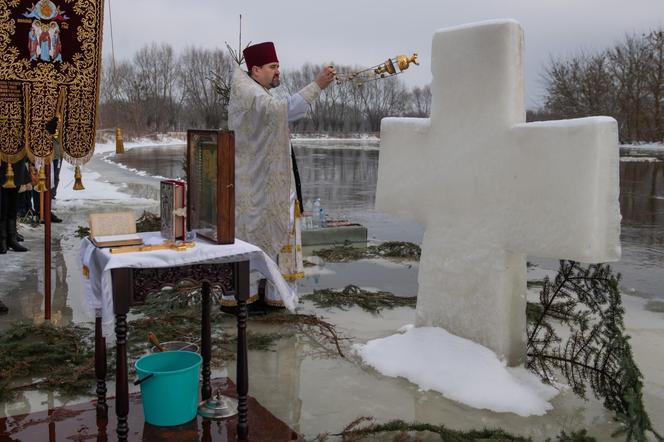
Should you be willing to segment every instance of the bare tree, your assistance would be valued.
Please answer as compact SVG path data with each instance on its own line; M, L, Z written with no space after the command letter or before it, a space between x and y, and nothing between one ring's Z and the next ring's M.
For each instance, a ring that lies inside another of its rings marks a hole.
M180 130L190 127L226 127L228 99L232 70L237 63L238 52L227 46L226 51L195 48L187 48L178 57L169 45L153 43L140 49L131 60L113 64L107 63L102 78L101 90L100 117L106 127L123 127L127 133L134 134ZM380 128L380 120L386 116L428 116L431 104L430 86L408 90L398 77L367 82L359 88L353 81L335 84L321 92L320 98L311 104L308 116L292 124L292 130L300 132L332 132L336 133L370 131L377 132ZM271 92L277 96L295 93L314 79L321 66L306 64L298 68L282 72L282 87ZM357 72L363 68L348 66L335 66L339 72Z
M153 43L142 48L134 55L135 77L133 88L136 92L140 92L140 99L144 106L145 126L157 132L177 129L177 117L181 98L176 87L178 78L178 67L177 60L170 45L163 43L159 44Z
M214 50L200 49L191 47L185 50L180 59L180 74L179 78L185 106L189 111L187 125L210 128L218 128L226 125L227 115L227 105L223 96L218 93L214 82L221 78L228 82L232 73L233 63L228 55L221 50Z
M644 41L633 36L627 36L624 43L618 45L608 53L611 60L611 69L617 94L616 102L621 120L622 138L627 141L639 141L644 140L643 123L647 90L646 87L648 51Z
M591 115L610 114L614 111L614 101L612 80L607 67L608 56L605 52L600 54L591 56L586 54L577 55L569 60L552 60L547 68L548 81L546 105L549 111L555 114L569 118L573 118Z
M650 55L649 57L650 61L646 79L646 87L649 92L651 100L652 116L652 121L651 126L654 132L653 140L664 141L664 114L663 110L664 102L664 31L659 30L652 32L646 36L646 44Z
M432 97L431 93L431 89L429 85L422 87L414 87L409 97L410 110L409 111L409 116L416 117L428 117L430 114Z
M381 119L388 116L396 116L403 115L406 108L407 93L405 87L398 77L393 77L380 80L370 81L363 84L359 90L363 112L369 126L369 130L373 132L379 132Z

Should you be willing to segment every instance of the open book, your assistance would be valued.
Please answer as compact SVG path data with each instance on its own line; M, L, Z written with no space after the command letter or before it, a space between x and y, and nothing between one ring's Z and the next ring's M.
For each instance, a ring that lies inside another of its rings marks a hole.
M97 247L106 247L136 245L143 245L143 238L136 233L136 222L132 211L122 212L98 213L90 214L90 239Z

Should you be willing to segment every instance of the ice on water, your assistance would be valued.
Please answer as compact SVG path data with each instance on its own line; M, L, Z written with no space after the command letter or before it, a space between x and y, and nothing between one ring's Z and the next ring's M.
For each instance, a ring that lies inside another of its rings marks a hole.
M419 286L416 322L417 326L437 326L486 346L511 365L523 363L525 349L526 255L592 262L614 261L620 257L619 164L618 131L615 119L602 117L525 124L522 69L523 32L518 22L504 19L436 31L432 47L432 106L430 119L389 118L382 121L376 208L413 219L425 226L418 282Z

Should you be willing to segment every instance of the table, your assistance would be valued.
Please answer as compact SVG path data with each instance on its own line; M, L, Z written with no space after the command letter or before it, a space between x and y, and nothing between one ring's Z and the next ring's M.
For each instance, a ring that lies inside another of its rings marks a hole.
M185 251L161 250L157 251L113 254L106 248L97 248L86 237L81 243L81 257L84 268L86 292L90 306L95 312L95 372L97 380L97 414L101 417L107 416L106 392L106 351L105 336L110 335L109 326L113 324L116 341L116 394L117 434L120 441L126 440L129 432L127 417L129 411L127 363L127 315L131 306L144 302L147 296L164 286L186 279L199 282L202 287L202 307L201 348L203 380L201 394L203 401L211 396L210 377L211 334L210 311L210 294L213 283L227 294L234 294L238 304L237 326L238 330L237 366L238 420L237 434L240 440L246 440L249 432L247 414L248 375L246 334L247 302L249 295L249 272L255 269L271 281L290 310L294 310L297 303L297 297L281 275L278 266L258 247L237 239L233 245L216 245L203 240L196 240L196 246ZM164 241L158 232L142 233L145 244L156 244Z

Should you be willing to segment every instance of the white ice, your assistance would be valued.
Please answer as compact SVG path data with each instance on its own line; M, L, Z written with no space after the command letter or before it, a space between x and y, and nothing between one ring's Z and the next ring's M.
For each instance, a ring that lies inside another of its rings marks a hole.
M523 33L520 25L512 20L486 22L441 30L434 34L432 49L432 106L430 119L392 118L382 120L376 208L415 220L425 226L420 267L416 322L418 326L438 326L487 346L514 366L525 359L526 255L592 262L614 261L620 257L619 156L617 123L613 118L599 117L525 124L522 69Z

